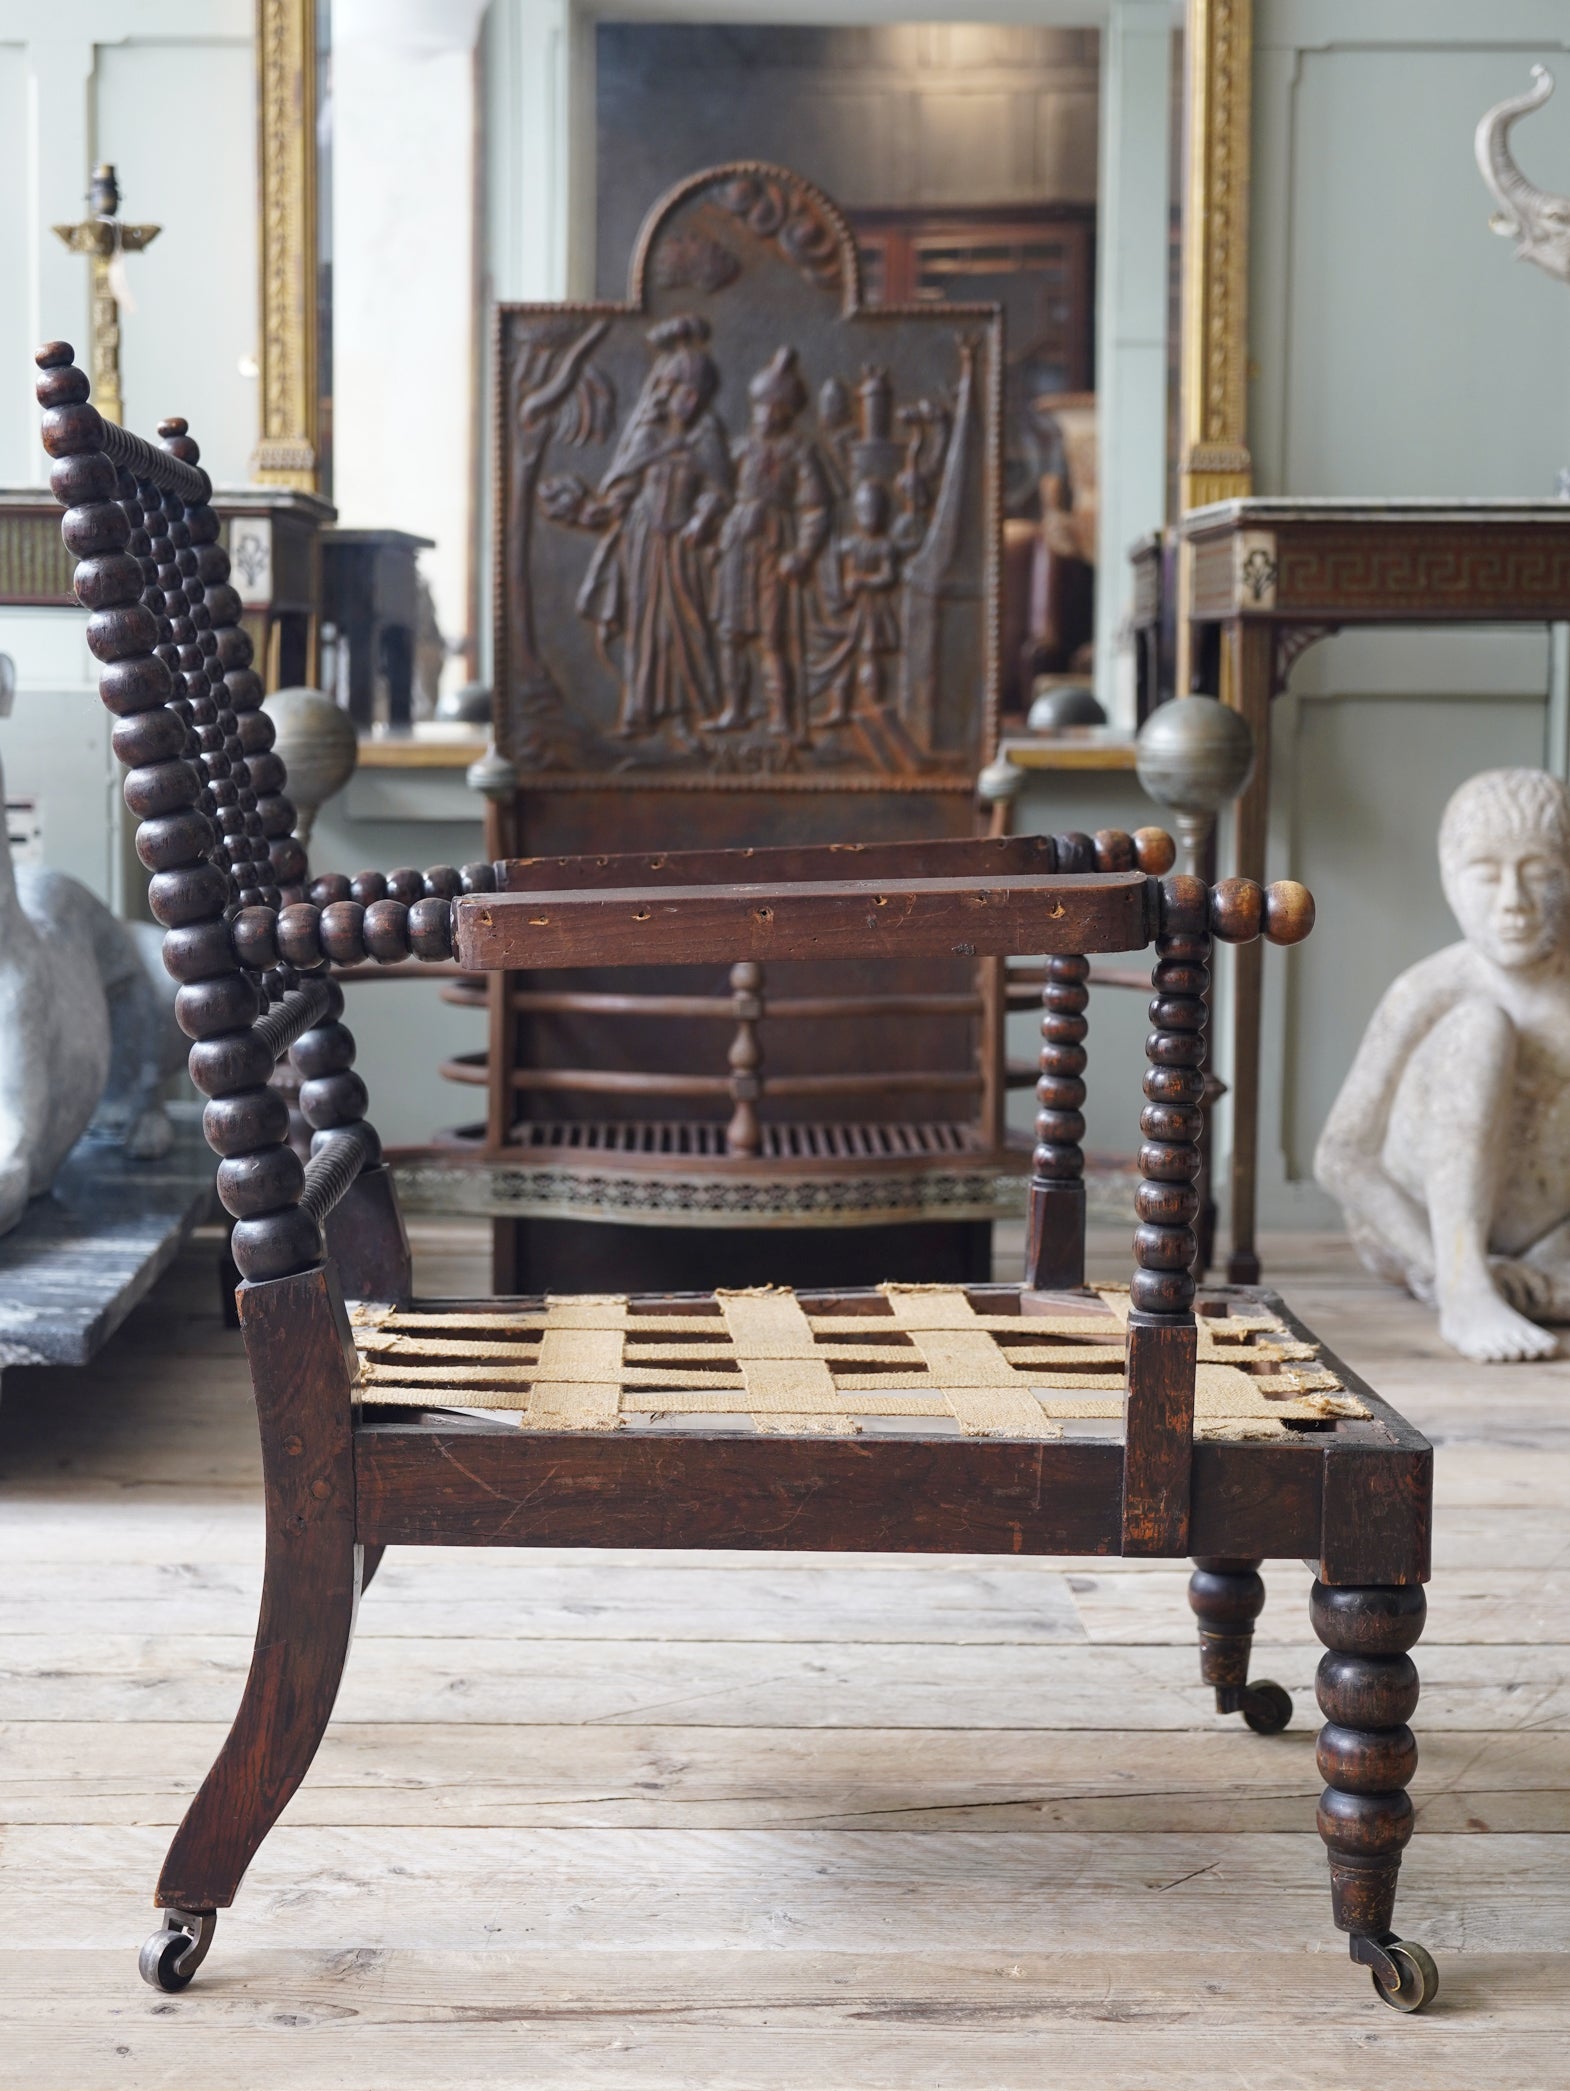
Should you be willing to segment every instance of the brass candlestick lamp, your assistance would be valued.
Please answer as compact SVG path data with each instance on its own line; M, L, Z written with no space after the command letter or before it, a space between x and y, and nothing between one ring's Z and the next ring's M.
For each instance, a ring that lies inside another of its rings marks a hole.
M124 424L120 363L120 305L127 299L122 255L144 250L163 230L159 225L127 224L119 220L120 193L114 166L104 162L93 170L88 199L90 216L76 223L52 228L70 250L89 256L91 276L91 378L93 403L104 420Z

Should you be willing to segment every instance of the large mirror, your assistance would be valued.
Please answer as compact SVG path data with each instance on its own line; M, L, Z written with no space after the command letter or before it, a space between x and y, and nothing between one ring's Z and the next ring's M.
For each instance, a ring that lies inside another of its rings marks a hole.
M895 302L984 297L1004 305L1008 325L1005 705L1019 715L1042 679L1092 687L1114 720L1132 722L1126 548L1172 513L1185 452L1246 476L1246 453L1183 431L1178 394L1184 74L1225 80L1236 114L1239 0L1194 0L1188 12L1121 0L1041 23L874 22L872 7L839 0L809 27L786 4L728 22L723 0L660 21L657 7L542 6L541 0L292 0L260 11L263 136L262 404L315 376L310 471L359 542L335 550L351 599L384 598L370 670L330 643L323 676L368 721L403 726L488 670L486 307L493 298L621 294L634 230L656 195L694 167L744 156L780 159L819 181L853 214L869 297ZM269 35L289 17L299 84L316 97L315 163L297 212L276 186L305 176L269 147ZM1190 242L1188 348L1236 362L1240 298L1207 317L1199 311L1209 263ZM1186 179L1209 203L1196 229L1223 253L1229 200L1202 163ZM288 287L287 241L307 242L316 227L311 289Z

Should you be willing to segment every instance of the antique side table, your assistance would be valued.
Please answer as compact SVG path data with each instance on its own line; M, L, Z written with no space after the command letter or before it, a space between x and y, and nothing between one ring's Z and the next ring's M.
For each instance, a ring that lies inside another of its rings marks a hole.
M1209 504L1183 516L1178 533L1191 549L1185 613L1193 626L1197 687L1212 687L1222 650L1230 666L1223 694L1245 715L1255 735L1257 765L1237 805L1234 870L1242 876L1263 877L1270 781L1270 708L1300 654L1316 640L1350 627L1570 622L1570 502L1430 499L1378 500L1247 498ZM1232 1020L1231 1282L1253 1283L1261 1269L1255 1244L1262 978L1257 945L1237 951Z

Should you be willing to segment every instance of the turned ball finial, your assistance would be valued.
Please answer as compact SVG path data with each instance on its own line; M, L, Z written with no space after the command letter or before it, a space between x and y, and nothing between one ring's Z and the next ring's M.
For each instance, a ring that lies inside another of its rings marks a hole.
M1230 878L1220 882L1209 892L1208 923L1210 933L1220 941L1232 944L1249 943L1263 935L1270 943L1285 946L1303 941L1314 927L1315 903L1307 888L1294 881L1278 881L1267 889L1246 878Z
M74 349L70 343L56 340L43 344L35 351L35 363L40 369L49 370L66 367L74 363Z
M1210 929L1215 938L1227 943L1245 943L1253 941L1261 934L1264 922L1265 898L1263 891L1254 881L1242 878L1229 878L1218 883L1210 893Z
M1268 941L1276 945L1289 946L1303 941L1311 932L1315 919L1315 904L1309 889L1295 881L1278 881L1266 889L1264 900L1264 933Z
M1166 830L1151 825L1135 831L1133 837L1138 868L1148 876L1160 877L1171 871L1176 861L1176 844Z

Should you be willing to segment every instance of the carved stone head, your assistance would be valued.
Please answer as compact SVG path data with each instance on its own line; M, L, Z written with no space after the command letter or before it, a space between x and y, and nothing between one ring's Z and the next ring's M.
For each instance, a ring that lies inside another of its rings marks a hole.
M1481 772L1455 791L1445 811L1439 833L1440 868L1445 896L1468 942L1495 965L1514 971L1540 965L1570 950L1570 789L1544 771L1515 767Z

